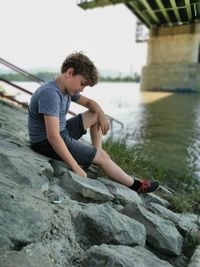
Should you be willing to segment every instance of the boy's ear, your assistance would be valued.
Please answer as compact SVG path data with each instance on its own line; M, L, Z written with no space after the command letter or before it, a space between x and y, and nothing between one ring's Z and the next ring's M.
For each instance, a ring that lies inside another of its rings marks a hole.
M68 68L66 73L68 77L70 77L74 75L74 69L73 68L69 68L69 70Z

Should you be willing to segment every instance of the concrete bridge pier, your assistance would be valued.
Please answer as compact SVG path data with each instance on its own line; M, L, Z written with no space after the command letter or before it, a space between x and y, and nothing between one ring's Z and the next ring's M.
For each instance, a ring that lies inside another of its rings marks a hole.
M192 24L167 27L160 27L150 30L150 35L148 43L148 52L147 65L143 67L142 71L141 86L141 90L145 91L152 90L167 91L165 90L176 91L200 91L200 23L196 23Z

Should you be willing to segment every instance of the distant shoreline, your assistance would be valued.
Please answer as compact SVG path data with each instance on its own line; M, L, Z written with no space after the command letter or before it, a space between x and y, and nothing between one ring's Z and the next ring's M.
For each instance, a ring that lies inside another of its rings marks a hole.
M135 72L133 76L129 75L125 76L117 76L113 77L109 76L100 76L100 82L135 82L139 83L140 81L140 76L136 73ZM6 73L8 74L0 74L0 78L6 79L7 80L11 82L29 82L33 81L31 80L27 77L25 77L20 74ZM57 76L59 75L59 73L53 72L38 72L33 75L35 76L42 80L47 81L53 79Z

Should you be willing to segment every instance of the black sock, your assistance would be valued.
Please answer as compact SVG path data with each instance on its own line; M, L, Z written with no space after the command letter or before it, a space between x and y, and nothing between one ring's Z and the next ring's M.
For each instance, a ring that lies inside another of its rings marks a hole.
M139 180L134 179L134 183L128 188L130 188L135 191L137 191L141 184Z

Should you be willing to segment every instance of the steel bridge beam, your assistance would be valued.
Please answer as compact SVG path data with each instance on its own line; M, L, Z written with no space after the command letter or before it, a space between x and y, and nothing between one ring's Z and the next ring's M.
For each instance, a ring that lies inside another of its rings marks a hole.
M77 3L79 6L85 9L91 8L100 7L122 3L126 5L138 18L140 20L149 28L158 27L163 25L167 26L183 24L189 24L197 22L195 21L200 21L200 0L183 0L179 1L175 0L156 0L152 1L148 0L78 0Z

